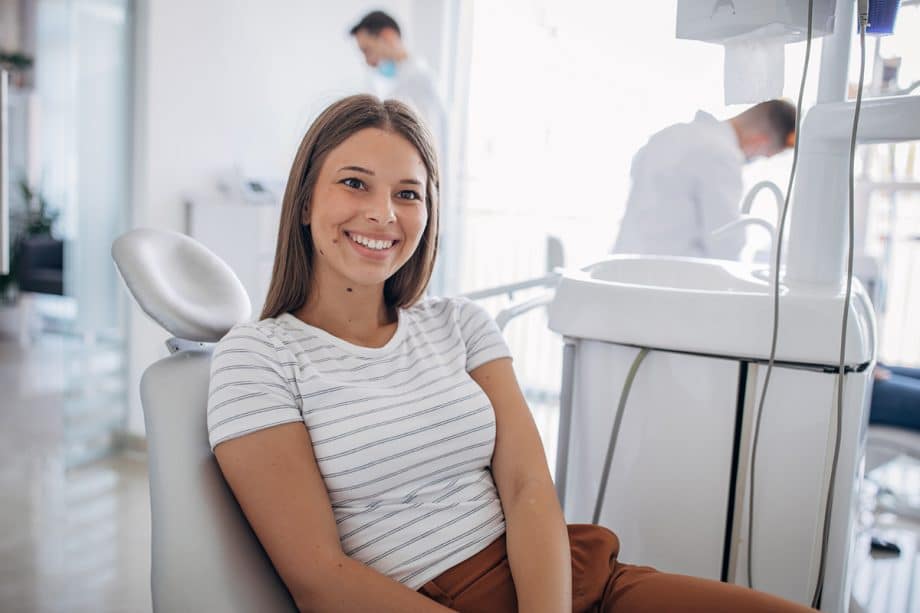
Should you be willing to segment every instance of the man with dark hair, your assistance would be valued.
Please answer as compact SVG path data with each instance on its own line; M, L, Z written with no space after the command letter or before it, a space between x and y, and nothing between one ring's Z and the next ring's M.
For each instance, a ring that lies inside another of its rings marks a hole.
M403 42L400 26L390 15L382 11L374 11L365 16L348 31L354 38L368 65L375 69L386 85L375 94L383 98L395 98L413 107L422 116L435 138L443 164L446 141L446 112L433 76L426 65L408 52Z
M397 35L402 35L398 23L389 15L382 11L374 11L364 16L350 31L350 34L354 36L360 31L365 30L371 35L378 36L386 27L394 30Z
M711 232L739 218L742 193L742 166L758 157L771 157L792 146L795 138L795 107L782 99L760 103L723 122L700 110L691 123L673 125L653 135L634 158L631 170L632 185L625 212L613 251L617 253L653 254L730 259L737 259L744 244L744 231L734 231L715 237Z

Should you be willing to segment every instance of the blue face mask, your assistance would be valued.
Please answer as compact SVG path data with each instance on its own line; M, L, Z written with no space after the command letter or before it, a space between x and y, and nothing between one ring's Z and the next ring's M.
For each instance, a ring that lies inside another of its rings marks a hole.
M384 77L389 78L395 78L397 71L397 67L395 62L391 60L387 59L379 62L376 68L379 74Z

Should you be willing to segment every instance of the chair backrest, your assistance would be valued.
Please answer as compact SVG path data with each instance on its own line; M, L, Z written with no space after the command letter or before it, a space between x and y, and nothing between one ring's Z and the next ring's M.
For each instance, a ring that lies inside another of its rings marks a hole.
M179 611L219 611L227 613L296 611L296 607L249 526L219 470L208 443L206 413L211 353L207 344L219 340L235 323L249 319L250 309L248 296L233 272L219 258L191 238L172 232L145 229L128 232L113 243L113 256L125 282L145 312L179 338L200 341L157 362L146 370L141 381L141 397L145 417L151 501L152 541L151 584L154 611L160 613Z

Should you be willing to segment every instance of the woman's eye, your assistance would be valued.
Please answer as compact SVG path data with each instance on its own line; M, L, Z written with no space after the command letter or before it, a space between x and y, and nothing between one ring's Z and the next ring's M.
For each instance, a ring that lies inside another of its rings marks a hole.
M401 190L397 195L400 199L413 200L420 200L421 198L417 191L412 190Z
M359 179L355 178L346 178L341 181L341 183L351 188L356 189L365 189L366 187L365 183Z

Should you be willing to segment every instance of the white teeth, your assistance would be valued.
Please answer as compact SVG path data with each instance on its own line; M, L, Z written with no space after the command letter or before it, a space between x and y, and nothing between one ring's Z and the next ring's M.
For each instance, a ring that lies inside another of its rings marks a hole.
M355 234L350 234L351 239L360 244L368 248L376 250L381 250L389 248L396 242L392 240L373 240L363 236Z

